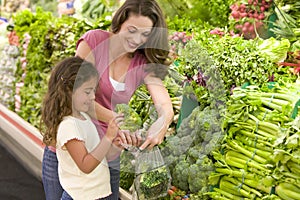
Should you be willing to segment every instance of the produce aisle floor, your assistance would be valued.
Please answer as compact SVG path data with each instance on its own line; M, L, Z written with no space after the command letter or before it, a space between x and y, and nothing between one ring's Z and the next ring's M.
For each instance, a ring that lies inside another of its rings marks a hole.
M41 181L40 181L26 170L0 143L0 199L3 200L44 200L45 198L43 189ZM1 135L1 129L0 132Z

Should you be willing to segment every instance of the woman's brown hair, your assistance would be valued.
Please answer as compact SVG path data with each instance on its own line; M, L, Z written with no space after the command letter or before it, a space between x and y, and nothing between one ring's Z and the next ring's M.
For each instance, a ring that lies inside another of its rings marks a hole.
M71 58L66 58L57 64L52 70L48 84L48 89L44 97L42 104L41 111L40 130L43 136L43 141L46 145L50 145L51 143L56 141L57 130L59 125L64 117L72 114L72 93L85 82L91 79L91 78L98 77L98 73L95 67L90 63L84 60L79 57L69 57Z
M146 43L141 47L137 50L146 56L148 63L157 64L159 65L149 65L146 71L153 72L158 77L162 79L167 75L168 71L168 67L171 63L169 54L168 32L166 23L165 18L161 9L158 4L155 0L126 0L122 5L116 12L112 20L111 31L114 33L118 33L120 30L122 25L128 18L132 14L144 16L150 18L153 23L153 27L150 35Z

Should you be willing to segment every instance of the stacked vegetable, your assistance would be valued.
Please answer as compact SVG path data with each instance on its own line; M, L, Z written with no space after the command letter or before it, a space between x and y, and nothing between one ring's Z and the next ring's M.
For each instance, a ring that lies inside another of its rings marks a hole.
M276 15L276 19L272 24L271 30L277 37L286 38L293 42L300 39L300 22L299 18L300 16L299 11L300 7L300 3L299 1L289 0L276 0L274 1L276 6L274 10L274 11Z
M299 139L299 128L292 125L300 121L293 119L298 115L298 111L300 95L298 91L299 84L290 84L289 86L276 84L269 84L265 87L260 88L252 86L249 86L245 89L236 88L228 103L228 111L223 125L226 130L226 135L221 149L213 152L215 163L215 172L209 176L210 184L216 186L209 194L212 199L239 199L243 198L254 199L282 199L286 200L295 199L300 199L299 176L300 153L299 148L300 144Z
M268 14L268 12L272 6L272 0L248 0L248 2L244 4L244 1L237 2L229 7L232 11L230 17L230 21L229 23L234 25L235 31L244 37L248 39L252 39L256 37L257 36L265 37L267 36L266 32L266 28L264 27L265 23L265 19L267 19L270 12Z
M0 39L2 38L2 34L7 34L7 39L6 37L2 44L0 40L0 53L2 60L1 58L0 67L0 103L4 105L5 106L9 107L14 104L14 96L11 92L15 90L14 89L15 78L14 74L17 68L18 58L20 54L20 52L18 48L19 44L19 39L14 30L12 25L5 25L1 19L0 22L0 31L3 31L0 35ZM4 33L4 31L4 28L6 29Z
M203 111L198 105L188 117L183 120L176 134L167 137L163 147L162 148L162 152L165 162L170 165L169 169L171 170L172 180L172 184L181 190L190 193L191 198L207 199L209 197L204 194L209 191L208 178L209 174L214 170L211 153L214 150L218 148L223 135L220 124L222 120L218 110L207 106Z

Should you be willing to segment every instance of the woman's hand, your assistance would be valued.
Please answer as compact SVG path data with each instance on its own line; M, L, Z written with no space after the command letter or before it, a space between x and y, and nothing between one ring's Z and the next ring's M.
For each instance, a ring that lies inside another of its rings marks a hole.
M164 137L168 127L163 116L159 118L151 125L151 126L147 132L147 136L145 141L140 147L141 150L146 149L144 148L152 149L154 146L162 143L164 139Z

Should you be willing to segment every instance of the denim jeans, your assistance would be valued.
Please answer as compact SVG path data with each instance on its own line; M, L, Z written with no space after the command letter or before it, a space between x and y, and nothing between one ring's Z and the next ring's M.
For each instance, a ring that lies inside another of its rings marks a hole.
M73 200L71 196L65 191L64 190L60 200Z
M60 200L73 200L71 196L65 191L64 191ZM104 198L101 198L96 200L108 200L108 197Z
M118 157L118 158L114 160L109 162L110 178L110 182L111 186L112 194L105 199L110 200L118 200L119 198L119 192L120 174L120 157Z
M61 185L60 184L58 176L58 161L55 153L49 150L50 149L46 146L44 150L43 158L42 163L42 180L45 193L46 200L58 200L62 197L63 189Z

